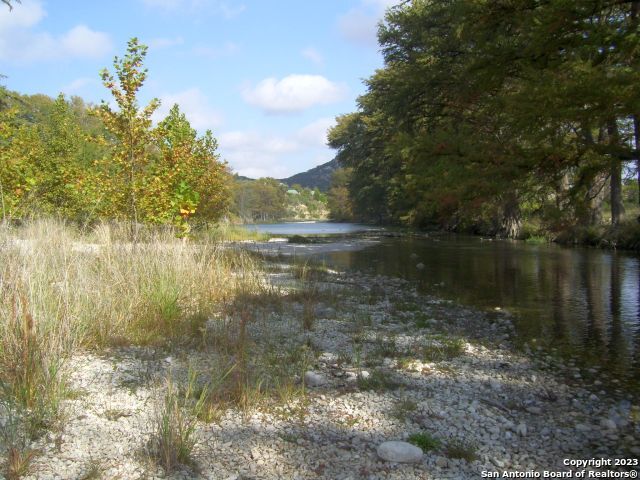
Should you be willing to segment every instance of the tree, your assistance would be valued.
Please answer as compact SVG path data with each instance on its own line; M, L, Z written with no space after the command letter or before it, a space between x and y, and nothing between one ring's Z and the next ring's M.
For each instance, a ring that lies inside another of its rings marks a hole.
M505 0L486 2L413 0L389 9L378 36L386 65L366 81L367 93L358 99L358 112L340 118L328 137L343 165L354 168L349 190L357 216L421 225L435 221L449 228L479 229L512 237L518 236L523 214L534 214L564 225L580 218L595 218L603 186L603 176L607 181L614 225L622 221L620 178L626 162L638 158L637 141L633 141L640 86L640 71L637 67L640 38L637 31L638 2L607 0L524 2Z
M189 219L193 217L205 220L217 220L226 212L230 196L229 187L229 176L224 163L219 160L219 156L216 152L217 143L209 130L200 138L176 104L171 109L167 117L161 121L153 132L154 140L159 152L152 160L142 181L145 194L140 203L144 219L156 223L172 223L179 227L185 235L189 230Z
M352 175L352 169L339 168L332 173L331 186L328 193L328 205L330 213L330 219L338 221L352 221L354 218L352 206L348 188L350 179Z
M141 174L149 162L149 149L152 142L151 117L160 104L158 99L153 98L145 108L139 108L137 94L147 77L147 70L142 68L143 62L147 52L147 47L138 43L137 38L132 38L128 43L127 52L123 59L116 57L113 63L117 79L105 69L101 73L103 84L111 93L119 109L114 111L105 100L93 111L102 120L106 128L114 137L116 141L113 145L113 169L111 173L112 193L114 197L114 214L128 216L133 225L137 225L139 218L139 201L143 184Z
M13 9L13 3L17 3L17 4L21 3L21 0L1 0L3 4L7 5L10 11L11 10Z

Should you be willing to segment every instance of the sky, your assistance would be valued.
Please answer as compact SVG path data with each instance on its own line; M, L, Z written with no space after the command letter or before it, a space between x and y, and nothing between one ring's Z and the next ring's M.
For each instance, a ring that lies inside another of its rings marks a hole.
M397 0L126 0L97 1L69 0L22 0L11 12L0 2L0 72L7 77L1 80L6 87L24 94L77 95L90 102L111 101L109 93L101 83L99 73L105 67L112 71L114 55L124 56L128 39L136 37L149 48L145 64L150 73L140 95L142 105L156 96L163 103L154 120L161 120L177 102L195 129L202 133L210 128L219 143L219 151L235 173L255 178L265 176L283 178L332 160L334 153L326 144L326 131L334 124L336 116L354 111L357 97L366 91L362 81L383 65L376 39L377 24L384 16L384 11Z

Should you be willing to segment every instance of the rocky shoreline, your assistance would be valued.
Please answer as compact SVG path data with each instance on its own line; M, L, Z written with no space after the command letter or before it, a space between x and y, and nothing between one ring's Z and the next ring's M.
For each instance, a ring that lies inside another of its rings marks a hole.
M301 391L284 400L255 403L251 409L227 408L213 422L198 421L192 464L167 475L146 454L157 404L167 377L183 378L189 368L211 371L218 368L216 348L190 345L163 349L125 346L100 353L82 351L66 364L73 395L64 402L61 425L29 446L36 452L28 479L153 478L258 479L292 478L361 479L481 479L482 472L568 470L563 459L640 458L640 424L637 406L625 399L612 399L596 385L580 379L567 383L564 376L545 368L534 357L514 352L509 341L514 330L508 312L489 315L417 293L411 284L399 279L323 271L313 279L313 300L302 300L286 291L296 281L286 265L272 265L272 287L285 295L279 308L260 307L246 328L253 351L261 352L249 366L258 375L266 358L281 358L286 352L301 351L305 357L289 375ZM408 441L422 447L422 454L408 462L393 462L379 448L387 441ZM220 319L211 318L204 330L215 329ZM273 368L282 370L287 365L279 360ZM313 319L301 320L311 309Z

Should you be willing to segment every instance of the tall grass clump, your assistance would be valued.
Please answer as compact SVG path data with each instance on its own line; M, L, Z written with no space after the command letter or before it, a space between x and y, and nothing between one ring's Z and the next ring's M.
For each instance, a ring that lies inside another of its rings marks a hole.
M207 319L223 301L234 297L238 291L256 291L263 287L256 261L244 253L230 250L215 242L190 242L179 239L169 230L147 230L137 243L129 243L124 226L101 224L90 232L82 232L59 221L37 220L18 227L0 226L0 395L32 413L28 416L44 424L55 415L65 390L63 361L78 348L97 348L121 344L163 345L187 342L198 335Z
M172 472L179 465L190 465L192 461L192 452L196 442L196 432L197 420L204 406L204 401L207 396L208 386L201 389L199 396L193 401L193 391L196 387L196 372L190 369L186 387L181 392L171 378L167 379L165 390L157 409L149 446L150 454L162 467L168 473Z

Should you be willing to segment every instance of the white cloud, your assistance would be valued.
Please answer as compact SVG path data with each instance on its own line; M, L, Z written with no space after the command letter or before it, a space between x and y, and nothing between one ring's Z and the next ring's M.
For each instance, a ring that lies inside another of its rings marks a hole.
M272 136L254 132L233 131L220 134L218 138L220 149L224 159L228 161L234 170L243 175L255 178L268 176L278 178L286 177L288 170L282 164L281 160L283 156L294 152L298 150L298 145L292 140L277 136Z
M302 55L318 66L322 66L324 63L324 59L322 55L313 47L309 47L302 50Z
M180 36L171 38L165 37L154 38L146 42L150 49L161 49L183 44L185 40Z
M242 91L243 98L249 104L260 108L267 113L280 114L299 112L316 105L333 103L343 98L345 91L345 87L332 82L322 76L316 75L297 75L293 74L279 80L275 78L267 78L258 83L255 87L245 87Z
M327 131L336 124L335 118L331 117L325 117L317 120L303 127L297 132L296 136L303 144L311 146L326 146L327 142Z
M251 131L231 131L220 134L218 138L222 154L236 172L254 178L269 176L277 178L284 178L312 167L329 161L335 154L326 147L326 133L329 127L336 123L333 118L321 118L295 131L282 135L273 134ZM301 161L306 165L301 167Z
M355 43L365 46L377 47L377 33L378 23L383 20L386 9L399 3L399 0L361 0L360 5L349 10L338 19L338 26L341 33L346 39Z
M19 4L14 4L14 8L10 10L3 5L0 9L0 31L5 31L10 29L27 28L33 27L45 17L46 13L39 2L34 0L25 0Z
M67 55L78 57L98 58L104 55L110 51L112 47L110 38L106 33L93 31L84 25L78 25L65 34L61 39L61 44Z
M39 0L25 0L21 3L16 4L11 12L7 9L0 9L0 60L11 61L17 63L29 63L39 61L49 61L73 58L99 58L112 50L112 43L108 34L101 32L95 31L84 25L78 25L61 35L55 36L47 32L40 32L35 29L46 14Z
M173 105L177 103L180 107L181 112L185 114L192 127L202 132L208 129L212 129L218 127L222 122L222 117L219 112L209 105L209 100L205 94L197 88L191 88L180 92L172 93L167 93L160 96L161 105L159 109L154 113L153 120L157 122L163 119L169 112Z

